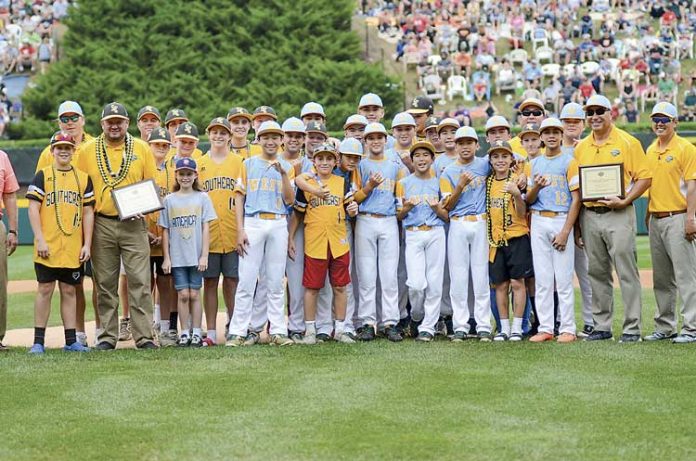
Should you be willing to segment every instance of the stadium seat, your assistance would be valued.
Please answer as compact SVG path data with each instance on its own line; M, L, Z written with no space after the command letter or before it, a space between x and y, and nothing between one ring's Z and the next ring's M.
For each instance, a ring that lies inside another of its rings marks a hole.
M535 56L540 65L544 61L548 61L549 63L553 62L553 49L547 46L544 46L537 48L535 52Z
M581 65L581 69L584 75L588 76L593 75L598 71L600 67L599 63L598 63L594 61L586 61L588 62L583 62Z
M451 101L453 97L459 94L466 100L469 98L468 91L468 83L466 78L460 75L451 75L447 80L447 98Z
M513 66L517 63L524 65L528 60L528 54L526 50L522 49L516 49L508 52L508 57L510 61Z
M533 30L531 34L533 51L537 51L537 48L544 47L549 47L549 37L548 32L544 29L538 28Z

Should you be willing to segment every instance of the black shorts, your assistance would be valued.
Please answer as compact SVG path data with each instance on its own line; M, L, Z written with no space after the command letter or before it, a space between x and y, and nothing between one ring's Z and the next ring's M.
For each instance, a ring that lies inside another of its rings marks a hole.
M523 279L530 278L534 276L530 238L527 234L523 236L509 239L507 246L503 246L497 249L493 263L489 263L489 276L492 284L497 284L514 279Z
M38 263L34 263L37 281L40 283L51 283L57 281L71 285L78 285L81 283L83 276L83 271L82 267L74 268L57 268L49 267Z
M92 264L91 260L89 260L83 264L83 275L91 278L93 277Z
M151 274L152 276L153 267L155 272L154 273L158 276L163 276L167 275L162 271L163 256L151 256L150 259L150 264Z

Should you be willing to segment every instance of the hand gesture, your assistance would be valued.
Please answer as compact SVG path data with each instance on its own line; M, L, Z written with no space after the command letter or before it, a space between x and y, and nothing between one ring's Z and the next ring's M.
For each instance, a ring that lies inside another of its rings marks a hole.
M346 210L349 216L352 217L356 216L358 214L359 208L358 203L354 201L350 201L346 207Z
M404 201L403 208L409 211L413 209L415 207L420 203L420 200L414 197L411 197Z
M464 188L474 179L474 175L469 171L463 171L460 176L459 183L458 181L458 186L463 189Z
M312 191L312 194L319 197L323 199L327 199L330 195L330 191L328 187L324 184L320 184L320 186Z
M276 160L269 165L270 168L274 168L281 176L287 174L283 168L279 161Z
M513 196L517 197L521 196L521 192L516 182L514 181L507 181L504 187L503 191L509 193Z
M381 173L371 173L369 178L368 181L368 186L372 188L374 188L380 185L384 180L384 178Z
M247 253L247 249L250 244L248 237L245 231L241 229L238 233L237 253L240 257L244 257Z
M538 174L533 177L534 186L540 189L549 186L551 182L549 178L547 176L543 176Z

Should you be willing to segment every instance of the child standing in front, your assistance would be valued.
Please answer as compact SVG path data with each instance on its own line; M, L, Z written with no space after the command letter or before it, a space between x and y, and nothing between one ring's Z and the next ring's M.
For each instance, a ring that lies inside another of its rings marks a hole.
M199 295L202 284L202 274L207 268L210 236L209 223L217 218L211 200L198 186L196 162L189 158L180 158L176 163L174 193L168 195L164 201L164 209L160 212L159 226L163 228L162 241L163 257L162 270L173 275L175 291L177 291L179 316L182 332L179 339L178 345L182 347L190 346L199 347L203 345L201 332L202 312ZM192 319L192 335L188 329L189 315Z

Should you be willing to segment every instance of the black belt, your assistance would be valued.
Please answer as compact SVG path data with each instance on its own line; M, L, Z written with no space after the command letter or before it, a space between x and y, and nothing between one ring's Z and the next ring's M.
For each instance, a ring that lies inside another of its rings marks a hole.
M115 216L103 214L97 211L96 216L112 220L119 220L119 216L117 215Z

